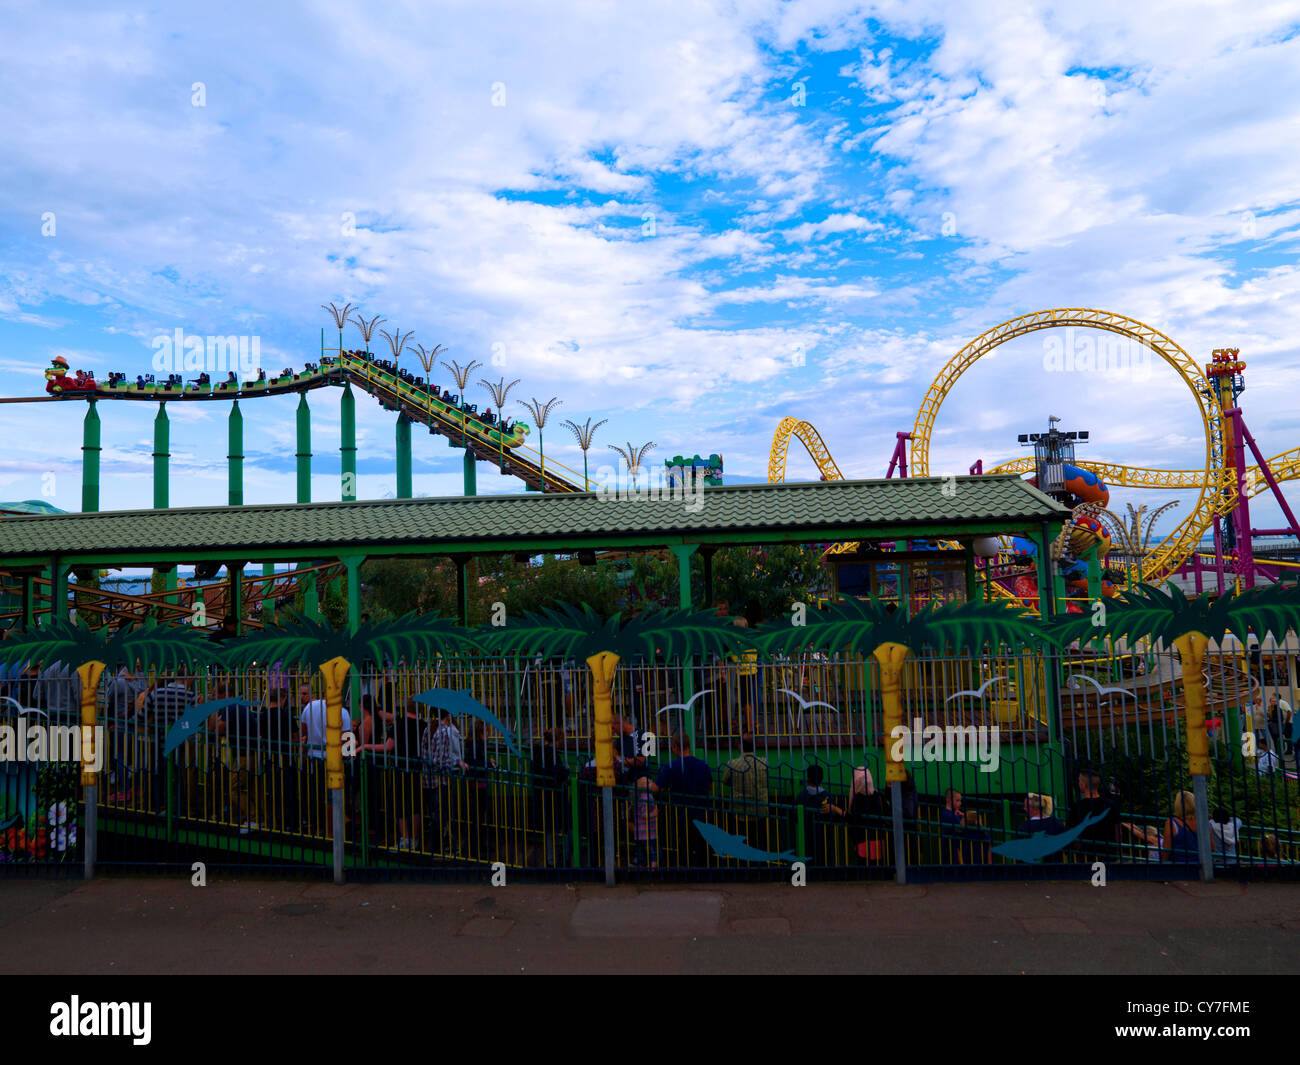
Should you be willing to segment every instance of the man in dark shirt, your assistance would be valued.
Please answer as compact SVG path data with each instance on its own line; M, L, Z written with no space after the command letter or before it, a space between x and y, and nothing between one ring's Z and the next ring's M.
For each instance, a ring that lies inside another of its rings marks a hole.
M616 755L616 769L619 784L631 783L644 774L645 770L646 760L642 752L642 735L630 719L616 714L612 722Z
M1088 826L1079 837L1080 850L1094 856L1102 856L1109 845L1116 844L1119 824L1118 808L1112 800L1101 795L1101 776L1089 770L1082 770L1078 775L1079 798L1072 811L1068 827L1076 827L1087 817L1098 814L1104 815L1103 819Z
M669 840L684 849L678 852L690 867L699 867L704 865L708 847L691 822L705 819L705 806L703 800L707 799L711 786L711 770L707 763L693 756L688 740L680 730L672 736L670 747L674 758L660 770L651 791L669 793L669 814L675 825L674 839Z
M1026 820L1020 824L1019 830L1023 835L1032 836L1040 832L1045 832L1049 835L1059 835L1065 831L1065 826L1059 819L1052 815L1052 801L1050 796L1034 793L1028 793L1024 805Z

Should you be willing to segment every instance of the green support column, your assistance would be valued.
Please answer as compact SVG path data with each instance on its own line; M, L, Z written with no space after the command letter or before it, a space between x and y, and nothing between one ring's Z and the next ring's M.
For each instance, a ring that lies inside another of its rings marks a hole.
M54 567L52 564L43 567L41 576L45 582L45 586L47 589L49 610L44 614L40 616L40 622L43 627L48 625L53 615L53 609L54 599L53 595L54 577Z
M83 423L83 463L82 512L95 512L99 510L99 491L100 481L101 427L95 399L91 398L88 403L88 408Z
M340 445L341 467L341 499L345 501L353 501L357 499L355 398L349 382L345 385L340 401L340 425L341 441Z
M1093 602L1100 601L1103 596L1102 577L1100 563L1098 558L1096 545L1092 545L1086 553L1085 557L1089 598Z
M321 619L318 582L314 574L305 579L304 588L304 604L303 613L309 619L318 621Z
M1045 530L1041 539L1047 543L1039 542L1036 554L1036 567L1039 596L1039 613L1042 618L1046 618L1054 614L1052 590L1053 579L1049 557L1049 543Z
M53 568L51 595L51 618L64 619L68 618L68 567L56 562Z
M698 548L699 544L669 545L677 561L679 584L679 604L682 610L692 609L694 605L692 597L690 559ZM690 706L685 713L684 724L686 734L693 744L696 738L694 708L690 702L694 692L693 656L685 655L682 660L682 701Z
M682 609L691 609L693 605L690 566L690 557L699 549L699 544L682 544L680 545L670 545L670 549L677 560L679 584L679 604Z
M469 623L469 613L467 575L467 566L470 559L458 556L455 560L457 581L457 612L462 625L468 627Z
M244 501L243 494L243 421L238 399L232 403L228 418L228 505L233 506L242 506Z
M265 624L273 623L275 616L275 600L273 596L264 593L272 586L269 580L263 583L264 594L262 600L261 621ZM262 575L265 579L274 577L275 568L273 563L264 563L262 567Z
M154 426L153 477L153 509L166 509L169 505L169 424L165 402L159 404Z
M968 602L973 602L979 597L977 588L975 558L972 544L968 543L964 545L965 577L965 586L966 598Z
M396 498L412 498L412 464L411 421L405 414L399 414L396 425Z
M476 486L476 460L472 450L466 447L463 458L464 496L473 496L477 495Z
M296 412L297 444L296 460L297 486L297 503L311 503L311 417L306 392L300 394L300 399ZM319 594L316 577L306 578L303 589L304 595L304 613L307 618L318 621L320 617Z
M300 399L296 412L297 442L296 465L297 479L297 503L311 503L311 417L306 393L300 393Z
M226 568L230 586L230 612L236 623L236 634L241 637L244 633L243 570L242 562Z
M170 505L169 482L170 436L168 419L165 402L159 404L154 426L153 479L153 509L166 509ZM178 577L174 566L161 571L164 591L175 591ZM173 604L174 598L169 597L167 601Z

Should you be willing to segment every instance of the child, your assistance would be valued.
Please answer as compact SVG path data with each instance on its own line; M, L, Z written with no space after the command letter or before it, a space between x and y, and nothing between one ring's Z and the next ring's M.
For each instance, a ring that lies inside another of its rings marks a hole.
M635 782L635 790L632 820L636 845L633 857L633 864L637 866L648 864L650 869L657 869L658 861L657 830L658 826L656 802L652 793L653 783L648 776L641 776Z

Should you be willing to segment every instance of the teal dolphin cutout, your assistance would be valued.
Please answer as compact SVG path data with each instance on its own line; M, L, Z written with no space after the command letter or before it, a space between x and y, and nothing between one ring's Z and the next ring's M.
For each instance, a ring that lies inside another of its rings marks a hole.
M1103 812L1086 816L1079 824L1059 834L1053 835L1041 831L1026 839L1013 840L991 848L992 853L1018 861L1034 862L1058 852L1079 838L1088 827L1105 819L1107 814Z
M511 732L490 710L473 697L469 689L461 690L437 688L415 695L414 700L441 710L445 710L454 715L467 715L477 718L502 734L509 750L517 757L522 757Z
M791 851L775 853L758 849L749 845L743 836L731 834L712 824L696 819L692 821L715 854L722 857L747 861L768 862L784 862L807 861Z
M230 706L252 706L257 705L242 698L226 698L198 704L188 709L172 724L167 732L164 749L164 758L187 740L203 731L202 725L211 716Z

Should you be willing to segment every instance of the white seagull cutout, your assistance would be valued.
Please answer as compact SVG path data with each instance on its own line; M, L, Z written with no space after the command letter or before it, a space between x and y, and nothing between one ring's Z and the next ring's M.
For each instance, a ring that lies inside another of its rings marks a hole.
M656 716L668 710L677 709L688 711L699 698L714 691L713 689L705 689L695 694L684 704L680 703L667 705L656 711Z
M809 701L804 699L797 692L786 689L778 689L779 693L790 695L799 705L800 713L800 726L802 722L802 716L803 712L820 707L824 707L839 715L839 710L831 704L821 701ZM787 715L793 730L794 716L791 708Z
M1120 694L1136 698L1135 693L1129 689L1118 687L1103 687L1093 678L1087 675L1081 674L1070 675L1068 679L1072 681L1077 679L1086 681L1091 684L1096 688L1099 695ZM1076 688L1079 686L1071 683L1071 688Z
M1006 677L1001 675L992 678L984 683L976 690L964 690L956 692L946 699L944 703L949 703L958 698L964 696L972 696L982 701L985 693L989 688L1000 680L1006 680Z

